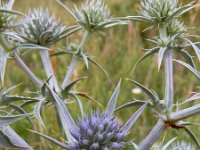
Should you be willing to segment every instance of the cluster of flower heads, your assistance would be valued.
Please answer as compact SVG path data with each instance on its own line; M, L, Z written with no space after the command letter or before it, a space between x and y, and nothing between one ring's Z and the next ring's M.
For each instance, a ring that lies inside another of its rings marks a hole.
M7 3L6 2L5 4L3 0L0 0L0 10L1 8L0 13L0 31L2 32L11 27L16 16L11 10L14 2L15 1L11 0Z
M117 118L109 118L107 114L105 112L101 115L97 112L93 113L91 113L89 117L84 117L83 119L79 119L78 122L78 128L74 129L71 133L75 140L76 141L69 143L70 150L80 149L95 150L111 150L109 149L115 150L119 150L125 146L125 144L124 140L126 136L128 133L128 131L124 131L119 123Z
M167 33L171 36L178 34L179 34L179 37L184 37L187 32L187 28L184 23L178 20L179 19L175 19L170 22L169 23L167 27Z
M16 26L15 32L16 30L15 36L19 38L16 39L20 40L21 43L38 44L36 45L48 46L52 44L57 42L65 34L66 26L63 26L60 21L56 21L54 16L52 16L50 15L48 9L44 10L40 8L41 9L34 9L33 11L29 11L26 16L27 21L17 27Z
M140 5L140 14L144 17L155 22L159 22L164 21L164 20L172 15L176 9L178 4L178 1L176 0L142 0L141 4Z
M78 23L85 28L91 30L95 29L98 25L105 22L109 20L111 16L110 15L110 11L108 7L102 2L104 1L98 0L88 0L85 4L84 2L80 8L76 7L75 8L75 15L77 18Z

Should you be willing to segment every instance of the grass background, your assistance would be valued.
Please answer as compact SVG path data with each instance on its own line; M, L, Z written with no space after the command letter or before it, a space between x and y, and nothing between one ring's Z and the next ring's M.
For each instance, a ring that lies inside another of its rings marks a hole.
M135 98L140 99L147 99L143 94L135 94L131 91L135 86L123 79L129 77L139 82L156 91L162 99L164 95L164 83L163 68L158 73L157 69L157 56L155 55L147 59L138 65L134 72L130 73L132 68L136 62L144 53L144 48L149 48L152 46L145 39L154 36L157 32L153 30L142 32L147 26L143 24L135 23L130 23L127 25L114 27L114 28L106 30L106 37L95 35L91 38L86 47L87 52L95 56L96 61L100 63L109 73L109 76L107 76L97 68L91 64L88 71L81 60L74 74L73 79L84 76L88 76L88 79L79 83L75 88L79 91L87 92L92 97L104 105L105 107L119 79L122 78L122 86L118 102L118 106L131 101ZM185 69L179 65L175 64L174 66L175 100L180 102L186 99L192 91L199 91L198 87L200 82ZM63 24L70 25L75 24L72 17L57 3L53 0L16 0L14 8L20 11L25 12L33 8L40 8L38 7L48 8L57 18L61 18ZM22 95L27 95L27 91L37 91L36 87L31 83L29 79L11 59L7 65L6 82L6 88L23 82L22 86L14 91ZM149 109L146 110L134 126L129 136L129 139L134 139L137 144L149 133L156 121L156 114ZM34 129L25 119L13 125L12 125L20 135L30 143L35 149L48 150L50 149L59 150L58 147L27 131L27 129ZM140 0L105 0L111 9L113 16L119 16L136 15ZM35 129L60 140L63 140L64 138L58 128L53 107L46 107L43 113L43 117L47 127L44 129L40 127L35 119ZM200 8L198 7L183 16L182 20L186 23L191 33L199 35L200 31L199 29L200 22L199 15ZM45 80L45 76L41 62L36 51L23 56L23 59L34 72ZM56 66L55 64L56 75L61 83L71 59L71 56L64 55L56 58ZM192 141L184 132L171 129L167 131L165 142L166 142L173 137L177 137L181 140ZM58 48L63 48L67 46L69 42L78 43L82 36L82 32L78 32L66 40L61 41L57 45ZM121 122L125 122L138 108L130 108L116 113ZM87 100L83 98L84 109L87 113L94 109L104 109L99 107ZM75 119L80 113L76 104L72 104L68 106ZM72 8L73 3L80 3L82 0L65 0L66 4ZM196 126L190 127L196 134L200 140L200 127ZM196 116L188 120L200 123L200 117ZM181 3L187 3L191 0L180 0ZM175 55L176 59L183 59L179 55ZM193 53L192 49L188 49L189 52ZM32 111L33 107L28 108ZM186 105L181 108L188 107ZM163 137L159 140L163 141ZM196 63L199 64L199 63L196 59ZM200 103L198 101L194 103Z

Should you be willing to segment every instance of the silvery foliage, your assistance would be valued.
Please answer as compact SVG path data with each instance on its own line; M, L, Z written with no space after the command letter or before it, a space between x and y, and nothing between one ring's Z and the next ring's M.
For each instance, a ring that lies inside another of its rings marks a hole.
M64 114L61 119L62 124L63 123L65 131L67 138L67 140L64 144L50 137L35 131L31 131L41 136L58 145L63 148L71 150L77 149L89 149L93 150L98 149L107 150L111 149L115 150L119 150L123 148L127 143L125 139L136 120L137 120L144 110L146 106L146 103L134 113L130 118L124 125L120 125L117 118L114 115L115 108L119 94L121 81L120 81L117 86L112 96L109 101L105 110L101 115L97 112L91 113L88 117L84 113L84 117L79 119L77 123L74 121L63 101L54 91L50 89L52 96L57 102L59 114L60 113Z
M75 5L74 7L74 11L69 9L69 8L57 0L71 15L76 21L78 23L82 26L82 28L88 31L89 32L93 32L100 31L103 29L112 27L117 25L126 24L127 22L122 20L119 18L114 18L111 16L109 8L104 3L102 0L88 0L85 2L79 7Z
M192 47L200 61L200 57L199 53L200 51L197 45L199 42L193 42L189 39L191 36L188 32L186 27L180 20L180 16L190 10L196 6L194 2L181 6L179 6L177 0L167 1L169 0L142 0L140 7L140 16L128 16L124 18L126 20L137 21L146 23L150 25L150 28L157 27L159 32L158 35L152 39L148 39L148 41L152 42L155 46L147 51L138 61L135 66L146 58L153 54L158 53L158 69L159 71L161 66L163 62L163 64L165 75L165 94L164 98L160 98L156 92L131 79L127 79L131 82L142 89L145 94L149 97L148 103L158 115L159 118L157 123L149 134L140 145L138 148L140 150L145 150L150 148L157 140L161 136L165 130L169 128L180 129L184 130L193 140L197 145L200 149L200 144L197 137L194 134L188 127L188 125L194 125L190 122L184 122L183 120L198 114L200 111L200 104L195 105L184 109L180 109L180 104L174 102L174 93L173 70L173 62L175 61L189 69L199 79L199 72L195 68L194 60L190 53L186 49ZM119 109L130 107L132 106L144 104L147 101L135 100L137 101L130 102L118 108ZM187 63L179 60L173 60L173 54L176 53L181 54L188 61ZM191 98L189 98L186 102L198 99L200 98L198 93Z
M196 150L196 147L193 145L187 142L183 141L178 141L173 143L172 143L168 149L166 150Z
M46 10L45 10L41 8L38 9L30 10L26 15L24 19L27 20L27 21L22 24L21 24L15 28L15 32L11 33L10 34L15 37L18 42L25 44L34 44L42 46L50 46L53 44L54 44L67 36L68 36L79 29L79 27L77 26L67 27L63 25L62 24L60 20L56 21L55 18L55 16L51 16L47 8Z
M18 86L13 86L13 87L6 89L1 90L0 93L0 140L0 145L4 147L13 148L17 148L31 150L31 147L13 130L9 126L9 125L18 121L24 118L28 118L26 119L33 125L32 121L30 117L31 113L30 112L26 112L24 108L29 104L38 102L39 100L37 99L15 95L10 94L10 92L16 88Z
M13 30L4 31L3 36L5 39L9 37L12 41L2 40L3 48L0 53L4 56L1 60L1 79L3 84L4 79L3 79L5 71L6 62L8 58L13 58L15 61L40 90L40 92L35 92L37 98L31 98L18 96L8 97L7 98L6 102L18 100L21 102L18 106L12 106L23 114L22 115L14 116L13 122L25 117L31 122L30 114L25 112L23 107L29 104L34 104L33 114L42 126L46 126L45 125L41 116L41 110L47 105L54 105L61 125L65 132L67 137L67 143L62 143L56 140L46 136L40 133L34 132L48 139L64 148L68 148L79 142L77 138L74 137L75 129L81 131L82 129L81 124L75 123L65 105L71 102L71 100L75 100L79 106L81 114L84 118L85 114L83 108L82 103L78 96L85 97L101 106L101 104L90 97L85 93L72 90L74 85L85 78L81 78L71 81L71 77L73 73L79 58L82 58L88 69L88 62L93 63L104 71L106 71L97 63L96 63L90 55L84 52L84 46L91 34L95 31L99 31L102 29L114 26L120 24L125 24L126 22L108 16L108 11L107 6L100 1L87 1L80 9L76 8L76 16L86 13L85 16L80 16L82 20L75 20L80 24L75 26L67 27L63 26L60 21L56 21L53 16L51 16L47 10L37 9L28 12L12 29ZM134 123L143 111L146 105L145 103L123 126L120 126L113 115L120 87L120 83L119 83L105 111L102 116L107 117L109 126L115 124L120 129L111 129L105 125L105 130L97 130L98 133L104 132L104 140L105 144L99 147L112 148L122 148L125 144L124 139L127 134ZM50 59L49 52L53 47L55 43L79 30L80 28L84 28L84 34L80 44L72 44L67 50L56 53L53 55L56 56L62 54L72 54L73 58L61 87L60 87L54 74L54 71ZM23 61L20 54L21 54L22 50L35 50L39 51L46 75L47 77L45 82L34 74L31 70ZM26 143L19 137L12 141L21 144L27 147ZM93 145L97 146L94 140L92 140L85 146L89 147ZM83 26L84 18L90 17L89 22L86 22L87 28ZM4 146L9 147L7 143L10 139L5 139ZM121 139L119 135L123 131L123 138ZM84 125L84 119L80 119ZM106 136L112 136L111 140ZM117 139L113 142L115 135ZM24 149L31 149L29 146ZM103 119L99 115L99 120ZM100 139L97 144L101 144ZM95 137L95 134L89 136ZM66 7L72 15L71 11ZM90 123L87 127L91 127ZM113 131L112 135L109 134ZM3 98L2 101L6 101ZM92 118L95 118L93 114ZM94 119L90 120L94 122ZM93 131L95 131L94 127Z
M32 101L34 99L15 95L9 95L10 91L14 89L17 86L15 86L8 89L2 89L0 93L0 141L0 145L11 148L18 148L22 149L31 150L32 148L9 126L10 124L14 123L19 120L26 117L30 122L30 114L26 113L24 109L22 108L26 105L25 103L23 107L20 103L14 103L18 101L24 102L28 100ZM5 43L6 39L2 33L8 30L12 27L16 26L16 22L13 20L15 19L17 15L22 15L21 13L13 10L12 9L14 2L14 0L8 0L6 3L2 0L0 2L0 35L1 40L0 57L0 79L3 86L4 82L4 76L7 59L9 58L9 54L6 51L6 47ZM17 22L17 24L19 23L21 22Z

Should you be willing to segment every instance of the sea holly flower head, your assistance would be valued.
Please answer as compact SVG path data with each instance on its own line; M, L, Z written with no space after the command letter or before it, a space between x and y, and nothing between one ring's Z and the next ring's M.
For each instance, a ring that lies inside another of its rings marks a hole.
M194 7L195 7L194 2L194 1L188 4L181 6L178 5L178 0L142 0L142 1L140 5L140 14L144 19L148 20L152 23L158 23L158 24L170 21L174 20L172 19L178 17L188 11Z
M146 107L146 103L136 111L124 125L120 125L117 118L114 115L115 108L117 101L120 89L120 82L119 82L112 96L109 101L105 111L101 114L97 112L93 112L88 116L84 115L83 119L78 119L78 123L75 123L70 114L64 103L55 92L51 88L50 91L54 99L60 104L58 105L60 112L60 116L63 127L67 136L68 141L64 144L52 138L37 132L33 131L35 133L47 139L64 148L71 150L77 149L78 150L86 149L97 150L118 150L124 148L127 143L125 139L136 120L137 120Z
M14 0L8 0L8 2L6 3L2 0L0 0L0 32L2 32L9 28L13 25L13 20L14 20L16 16L15 12L12 12L12 7L14 3Z
M70 150L79 149L100 149L104 150L113 149L117 150L122 148L126 145L125 144L124 140L129 131L123 131L122 127L119 123L117 118L115 117L111 118L110 119L106 113L101 114L101 115L97 112L93 112L95 113L91 113L89 117L84 117L83 119L79 119L78 122L78 128L71 132L71 133L76 141L69 144Z
M168 26L167 27L167 33L171 36L178 34L179 36L177 37L184 37L185 36L187 32L187 27L184 25L185 24L177 19L172 20L174 21L169 22Z
M105 3L101 0L88 0L85 2L79 7L75 5L74 10L75 11L71 11L68 7L63 4L58 0L57 0L73 17L80 26L83 26L81 27L89 32L91 32L100 31L106 28L113 27L113 26L122 24L127 24L127 21L122 20L119 18L114 18L112 17L109 9Z
M95 28L100 24L104 22L105 22L110 19L111 15L110 16L110 11L107 6L102 2L104 1L98 0L88 0L85 4L84 2L80 8L76 7L75 8L75 14L78 20L78 22L83 28L87 28L87 29L91 30Z
M77 26L67 28L66 26L62 25L61 21L60 20L56 21L54 15L50 15L48 9L45 10L41 8L39 9L34 9L33 11L29 11L27 14L25 19L28 20L16 27L15 31L16 32L11 34L19 43L26 44L34 44L42 46L49 46L54 44L65 37L72 33L71 31L73 30L76 31L76 29L78 30Z

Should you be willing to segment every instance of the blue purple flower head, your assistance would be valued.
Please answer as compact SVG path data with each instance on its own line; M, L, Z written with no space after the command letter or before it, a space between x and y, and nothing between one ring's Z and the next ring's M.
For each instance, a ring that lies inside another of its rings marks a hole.
M50 89L50 91L55 100L59 103L60 108L58 113L62 113L61 121L67 137L67 142L64 144L52 138L37 132L33 131L34 133L38 134L55 143L60 146L69 150L118 150L124 148L127 143L125 139L136 120L137 120L145 108L147 104L145 104L134 113L126 123L122 125L118 122L118 118L114 116L115 107L117 102L118 96L119 95L121 80L117 86L113 94L108 103L107 107L101 115L98 111L93 112L88 116L85 115L82 119L78 119L77 123L75 123L70 114L68 110L65 106L63 102L55 92Z

